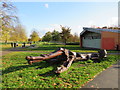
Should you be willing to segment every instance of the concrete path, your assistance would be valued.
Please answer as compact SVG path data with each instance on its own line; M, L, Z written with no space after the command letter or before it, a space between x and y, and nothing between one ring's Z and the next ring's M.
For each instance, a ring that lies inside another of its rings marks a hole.
M46 51L41 52L43 51L0 51L0 56L3 56L10 53L15 52L28 52L41 53L49 53Z
M105 70L98 75L91 81L88 83L83 87L81 88L118 88L119 87L119 90L120 90L120 88L118 85L118 80L120 80L120 77L118 73L118 70L120 70L120 62L119 60L118 64L115 64L113 65L109 68Z
M5 51L0 51L0 56L3 56L10 53L15 52L30 52L41 53L45 52L43 53L49 53L46 51L27 51L22 49L24 48L20 47L15 47L17 48L12 48L4 50Z
M12 52L13 51L0 51L0 56L3 56Z

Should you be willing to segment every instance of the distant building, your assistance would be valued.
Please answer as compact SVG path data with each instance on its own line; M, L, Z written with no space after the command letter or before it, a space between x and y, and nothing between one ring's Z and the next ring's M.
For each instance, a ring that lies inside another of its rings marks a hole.
M80 34L80 41L81 39L80 45L81 47L92 48L104 49L109 50L117 50L119 49L120 51L120 30L108 29L93 28L90 28L84 27L82 32Z

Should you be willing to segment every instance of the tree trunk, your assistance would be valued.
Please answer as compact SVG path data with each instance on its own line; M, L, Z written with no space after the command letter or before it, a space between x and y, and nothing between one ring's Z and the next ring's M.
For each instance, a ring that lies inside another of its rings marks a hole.
M5 44L7 44L8 40L7 42L7 38L6 37Z
M65 38L64 43L66 46L66 41L67 41Z

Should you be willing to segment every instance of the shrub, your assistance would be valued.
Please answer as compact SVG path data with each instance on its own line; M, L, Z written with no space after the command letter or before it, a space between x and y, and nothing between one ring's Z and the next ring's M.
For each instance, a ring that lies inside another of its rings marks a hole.
M79 45L81 43L77 42L69 42L71 43L66 43L66 45Z
M87 60L87 63L93 63L93 61L91 60Z

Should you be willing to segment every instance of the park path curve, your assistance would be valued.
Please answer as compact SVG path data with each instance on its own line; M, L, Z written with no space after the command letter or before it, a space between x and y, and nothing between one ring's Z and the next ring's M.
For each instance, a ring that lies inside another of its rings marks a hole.
M28 51L22 50L22 47L15 47L17 48L12 48L2 51L0 51L0 56L3 56L10 53L15 52L34 52L39 53L43 53L42 51ZM44 50L44 54L45 53L47 53L47 51L45 52Z
M119 84L118 81L119 80L120 80L119 72L118 72L120 69L120 60L118 63L114 64L110 67L103 71L98 75L91 81L89 82L84 86L81 88L117 88L118 89L119 87L119 90L120 90L120 89L119 85L117 84Z

